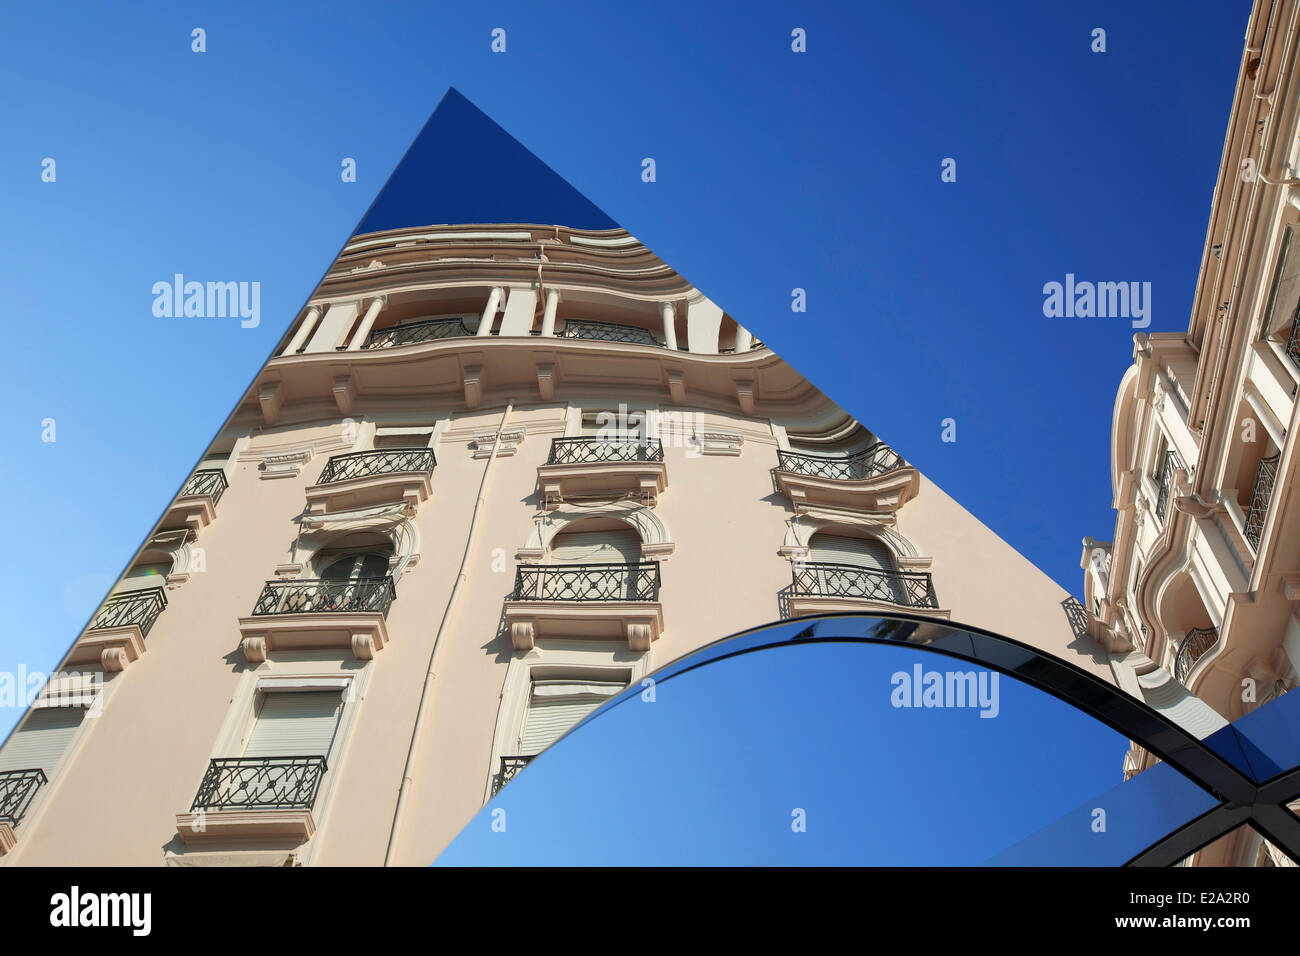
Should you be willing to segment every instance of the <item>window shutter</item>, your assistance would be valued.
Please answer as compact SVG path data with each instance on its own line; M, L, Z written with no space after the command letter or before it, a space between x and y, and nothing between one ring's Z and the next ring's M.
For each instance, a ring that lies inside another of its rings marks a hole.
M328 756L342 708L342 694L335 690L322 692L278 692L265 694L243 755L249 757Z
M588 686L574 682L538 682L533 686L520 740L520 755L534 755L547 748L582 719L624 688L623 684L592 683Z
M824 534L815 534L811 541L812 561L852 565L886 571L893 570L893 565L887 550L881 543L873 539Z
M171 572L172 566L171 562L159 563L140 564L132 567L114 589L115 593L164 587L166 583L166 576Z
M86 712L84 707L50 707L33 711L20 731L14 734L0 753L0 770L42 769L48 778L52 776L55 767L68 747Z
M551 558L559 563L638 563L641 559L641 541L637 533L629 528L625 530L609 530L594 532L563 532L555 536L551 548Z

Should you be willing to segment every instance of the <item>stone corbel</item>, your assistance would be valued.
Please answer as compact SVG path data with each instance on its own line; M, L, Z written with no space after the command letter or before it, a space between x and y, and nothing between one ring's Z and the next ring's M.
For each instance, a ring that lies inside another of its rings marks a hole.
M741 379L734 382L736 397L742 412L747 415L753 415L755 406L754 381L750 379Z
M653 629L649 623L631 622L626 625L626 636L630 650L637 652L648 651L654 638Z
M277 424L282 404L282 399L279 381L264 383L258 392L258 399L261 409L264 423L269 426Z
M684 404L686 401L686 390L684 384L684 374L682 370L678 369L669 369L666 373L668 388L673 402L677 404Z
M535 623L531 620L518 620L510 623L510 629L512 645L515 649L523 651L532 650L535 646Z
M473 365L463 367L463 380L464 396L467 407L472 409L478 407L482 398L482 365Z
M536 365L537 382L540 397L543 402L552 400L554 393L554 363L546 363Z
M354 383L351 375L334 376L332 389L336 404L341 414L349 417L353 412L354 402L356 395Z

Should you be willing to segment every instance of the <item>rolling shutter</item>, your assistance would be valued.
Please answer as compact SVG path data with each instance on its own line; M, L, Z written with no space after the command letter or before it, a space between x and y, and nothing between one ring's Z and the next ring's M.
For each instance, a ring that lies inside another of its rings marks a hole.
M641 559L641 539L631 528L593 532L563 532L556 535L551 546L551 559L558 563L638 563Z
M14 734L0 753L0 771L11 770L42 769L48 778L52 776L55 767L70 744L86 712L84 707L51 707L35 710L31 713L22 728Z
M876 539L843 536L819 533L813 536L811 543L811 560L815 562L846 564L886 571L894 570L888 550Z
M337 690L325 691L265 693L243 756L250 757L328 756L342 707L342 694Z
M138 590L158 588L166 586L166 576L171 572L172 566L171 562L139 564L132 567L114 589L115 593Z
M533 684L520 741L520 755L535 755L548 747L582 719L625 688L623 683L569 681L538 681Z

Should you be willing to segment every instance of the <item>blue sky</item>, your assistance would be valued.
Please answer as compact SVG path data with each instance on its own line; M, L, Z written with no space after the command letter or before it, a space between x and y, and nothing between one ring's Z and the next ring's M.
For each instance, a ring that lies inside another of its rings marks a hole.
M1064 586L1078 591L1080 537L1111 534L1108 439L1115 387L1130 359L1132 329L1124 319L1044 319L1041 286L1064 276L1153 283L1153 331L1185 329L1250 5L1238 2L932 4L922 15L908 5L750 3L724 14L697 3L449 6L398 2L364 14L353 4L23 5L8 11L0 67L0 156L4 323L1 500L11 504L0 570L11 591L0 671L53 667L158 516L449 86L467 97ZM180 272L196 280L260 281L262 324L245 330L236 320L154 318L151 286ZM452 140L470 170L491 171L491 160ZM1092 28L1107 29L1107 53L1089 52ZM792 288L807 289L808 313L790 312ZM940 442L940 422L956 418L958 442ZM807 53L790 51L792 28L807 30ZM358 183L340 181L343 158L357 160ZM957 159L957 182L939 181L943 158ZM206 29L207 53L191 53L192 28ZM57 182L41 182L43 158L56 159ZM657 182L641 182L643 158L656 159ZM506 29L506 53L488 48L495 27ZM43 419L55 419L57 441L41 442ZM0 733L19 715L0 709Z

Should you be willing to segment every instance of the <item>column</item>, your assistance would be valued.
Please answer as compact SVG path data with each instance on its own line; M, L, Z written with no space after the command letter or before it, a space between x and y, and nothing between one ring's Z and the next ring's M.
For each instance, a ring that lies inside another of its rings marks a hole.
M661 313L663 322L665 343L668 349L674 351L678 350L675 322L676 315L675 304L670 301L663 301L661 305Z
M542 337L555 337L555 326L558 303L560 298L560 293L558 289L547 289L541 331Z
M380 296L372 300L347 349L349 351L359 351L367 338L380 312L386 304L386 297Z
M753 335L745 328L737 325L735 340L735 352L739 353L749 351L752 346Z
M504 293L503 288L498 286L492 288L477 331L478 336L490 336Z
M289 355L297 353L302 347L314 329L321 315L321 309L317 306L311 306L298 330L281 355Z

